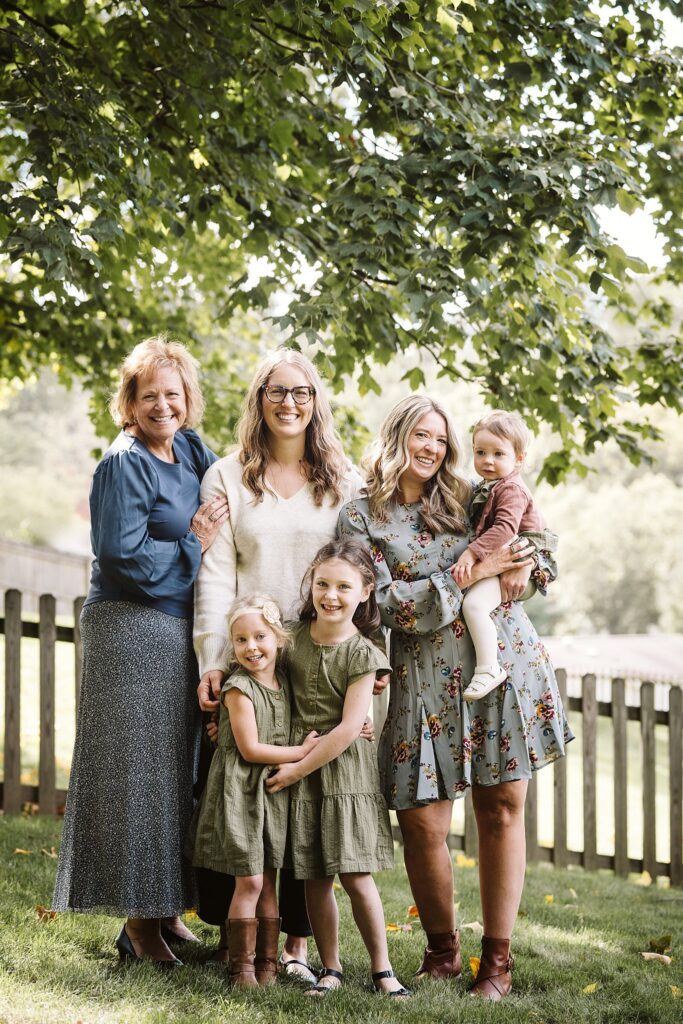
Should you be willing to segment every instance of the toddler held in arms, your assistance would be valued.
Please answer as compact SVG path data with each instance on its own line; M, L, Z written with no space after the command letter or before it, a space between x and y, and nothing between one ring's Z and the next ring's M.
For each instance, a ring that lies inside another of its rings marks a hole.
M545 531L545 522L535 506L532 494L519 474L526 456L529 440L529 431L519 414L496 410L480 420L473 429L474 468L483 479L475 489L470 512L475 539L457 560L453 570L453 577L460 587L467 587L473 566L492 551L513 542L519 533ZM474 645L476 657L475 673L463 696L466 701L480 700L506 680L508 674L498 663L497 631L490 614L501 602L500 577L494 576L474 582L463 599L463 614Z

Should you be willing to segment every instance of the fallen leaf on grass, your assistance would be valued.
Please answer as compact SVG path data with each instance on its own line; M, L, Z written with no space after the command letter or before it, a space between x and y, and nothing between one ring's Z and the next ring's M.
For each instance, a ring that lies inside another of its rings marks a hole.
M569 892L570 894L574 900L578 900L578 895L574 888L569 887Z
M663 954L671 951L672 935L669 934L658 937L653 937L649 938L648 943L649 950L654 952Z
M472 921L474 922L465 923L460 926L463 930L465 929L470 930L476 935L480 937L483 935L483 925L478 921Z
M683 989L679 988L680 987L674 985L670 985L670 989L674 998L679 998L683 997Z
M391 922L386 924L386 931L389 932L399 931L400 932L412 932L413 928L411 924Z
M455 858L455 863L457 867L471 868L475 866L476 862L475 858L470 857L461 852L458 852Z
M589 984L582 989L583 993L587 994L591 994L595 992L602 987L599 982L595 982Z
M554 895L550 894L546 894L544 897L545 903L549 905L554 903Z
M481 958L476 956L470 956L469 960L470 968L472 975L476 979L480 966Z
M644 870L636 881L635 885L636 884L640 886L647 887L652 885L652 877L648 871Z
M640 955L645 961L654 961L662 963L668 966L672 961L671 957L661 953L650 951L646 952L641 952Z
M20 848L16 848L14 851L15 856L16 855L23 855L27 856L31 855L32 851Z
M41 853L48 857L52 859L56 859L58 855L55 847L53 846L48 849L46 848L41 848Z
M41 905L36 905L35 909L37 916L40 921L49 921L54 920L57 916L57 912L50 910L45 907Z
M419 918L419 913L416 905L410 905L407 910L406 915L407 918Z

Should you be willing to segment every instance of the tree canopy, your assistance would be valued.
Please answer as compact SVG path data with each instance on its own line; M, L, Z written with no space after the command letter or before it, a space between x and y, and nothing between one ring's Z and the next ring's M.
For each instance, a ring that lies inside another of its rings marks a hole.
M547 458L543 474L553 482L610 436L632 460L656 431L647 419L647 405L681 406L683 346L671 329L673 310L662 298L636 303L629 280L648 268L605 234L598 208L617 204L628 213L645 204L665 242L666 264L655 279L680 284L683 274L682 54L665 48L662 22L645 0L605 7L576 0L290 0L167 0L142 3L107 0L30 0L4 4L0 19L2 130L0 134L0 344L0 377L24 377L45 361L96 384L107 377L132 340L165 328L196 341L227 325L237 309L272 311L275 300L285 308L275 319L292 343L312 343L334 380L357 372L361 393L379 389L376 369L415 344L437 362L445 375L470 380L500 403L555 428L563 446ZM638 326L635 343L622 344L604 327L604 308ZM406 373L413 388L424 381L418 364ZM677 0L661 0L660 8L676 13Z

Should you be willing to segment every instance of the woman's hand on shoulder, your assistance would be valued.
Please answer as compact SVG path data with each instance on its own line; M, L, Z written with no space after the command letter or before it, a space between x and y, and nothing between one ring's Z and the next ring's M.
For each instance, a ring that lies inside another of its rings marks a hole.
M201 503L191 522L190 529L197 537L200 542L202 554L211 546L221 527L229 516L229 507L227 499L224 495L217 495Z
M201 710L211 712L217 710L219 706L219 696L223 681L224 675L221 670L210 670L203 674L197 689L198 702Z
M266 780L265 785L268 793L273 794L292 785L298 781L303 777L300 773L297 762L280 765Z

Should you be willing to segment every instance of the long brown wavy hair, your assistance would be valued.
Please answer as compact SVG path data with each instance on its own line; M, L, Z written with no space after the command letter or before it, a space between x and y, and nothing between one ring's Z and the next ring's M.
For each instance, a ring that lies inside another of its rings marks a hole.
M462 450L449 414L442 406L430 397L422 395L410 395L399 402L389 413L381 425L379 437L367 461L367 479L366 490L370 513L375 522L386 523L390 518L390 506L397 501L399 492L399 478L409 465L408 442L411 432L422 418L432 412L442 415L446 425L447 450L443 461L436 474L426 484L421 499L420 513L427 527L435 534L445 531L459 533L465 532L468 523L465 509L471 494L471 485L457 470L462 460Z
M315 390L312 418L306 429L304 460L309 481L313 484L314 503L319 507L328 493L336 504L343 499L341 483L350 464L344 453L340 439L335 429L330 406L323 382L311 361L303 354L293 350L279 349L266 357L259 366L249 387L243 413L238 424L239 458L243 468L242 481L245 487L251 491L257 501L262 501L265 492L273 493L266 481L265 475L270 457L267 430L262 413L262 387L279 366L285 364L298 367Z
M300 621L310 621L316 618L312 594L312 588L316 569L325 562L334 559L345 561L358 570L364 585L372 588L367 599L359 604L352 618L353 623L359 631L366 636L373 633L380 626L380 615L375 594L375 574L373 562L369 549L358 541L351 539L338 539L325 544L316 554L304 577L301 586L302 607L299 615Z

